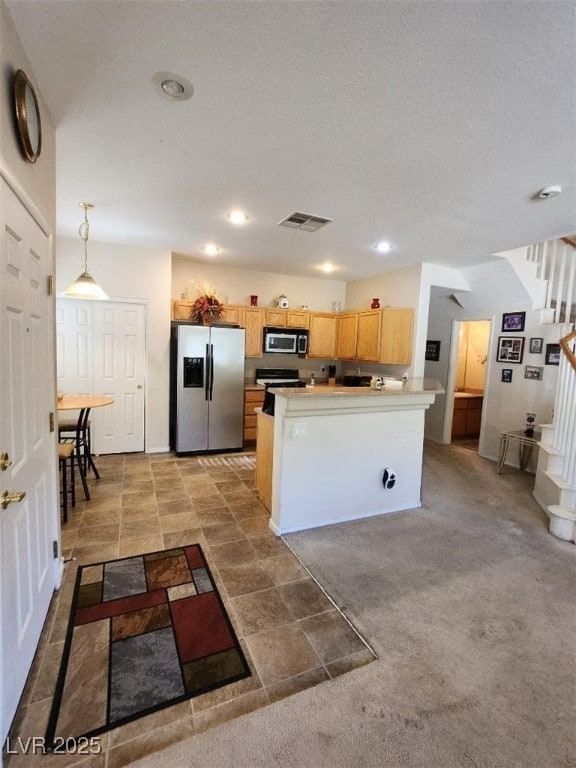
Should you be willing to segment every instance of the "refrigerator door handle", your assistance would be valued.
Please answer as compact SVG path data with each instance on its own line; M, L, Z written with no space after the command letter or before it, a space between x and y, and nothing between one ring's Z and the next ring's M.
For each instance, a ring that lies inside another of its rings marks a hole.
M205 352L206 354L206 365L205 388L205 400L208 401L209 399L209 392L211 396L211 371L210 364L211 362L209 344L206 344Z
M213 346L214 345L210 344L210 394L209 398L211 402L213 397L214 375L214 361Z

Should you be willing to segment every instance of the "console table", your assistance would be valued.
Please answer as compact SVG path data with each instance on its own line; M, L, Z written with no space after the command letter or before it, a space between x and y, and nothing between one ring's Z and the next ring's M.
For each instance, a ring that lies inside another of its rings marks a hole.
M541 432L534 430L533 436L527 436L524 430L513 430L501 432L499 457L496 469L497 473L500 474L506 459L510 442L514 442L518 444L520 470L524 470L528 464L532 453L533 447L537 445L541 438Z

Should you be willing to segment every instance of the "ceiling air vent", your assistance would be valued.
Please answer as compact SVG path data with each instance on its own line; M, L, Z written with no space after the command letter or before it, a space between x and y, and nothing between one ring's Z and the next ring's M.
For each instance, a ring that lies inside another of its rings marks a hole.
M287 217L279 222L279 225L310 232L314 232L334 220L332 219L322 217L295 211Z

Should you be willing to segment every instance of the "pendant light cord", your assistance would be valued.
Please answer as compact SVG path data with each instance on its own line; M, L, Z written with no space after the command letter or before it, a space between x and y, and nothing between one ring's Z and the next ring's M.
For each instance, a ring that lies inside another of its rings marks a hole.
M80 225L79 230L79 234L84 243L84 272L87 273L88 271L88 259L87 244L89 237L89 224L88 217L87 213L88 209L94 207L90 204L86 203L82 203L81 205L84 209L84 222Z

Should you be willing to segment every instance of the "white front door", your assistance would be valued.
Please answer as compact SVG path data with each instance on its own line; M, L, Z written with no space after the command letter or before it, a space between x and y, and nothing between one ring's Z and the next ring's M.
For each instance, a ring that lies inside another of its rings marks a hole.
M138 303L115 301L97 302L59 298L57 304L57 349L58 389L70 393L86 393L105 394L114 398L114 405L91 410L92 451L97 454L144 451L144 391L145 359L145 305Z
M145 346L145 307L140 304L108 301L94 303L94 348L95 362L94 391L114 398L114 405L91 410L91 418L94 424L93 451L97 454L144 451L144 380Z
M0 745L5 740L32 662L53 591L57 584L54 544L59 538L59 508L56 486L56 437L50 430L50 414L55 408L53 325L54 321L53 300L48 296L47 283L52 266L50 241L4 181L0 180L0 389L1 393L0 418L0 493L13 496L13 502L0 506ZM19 491L27 495L17 502Z

